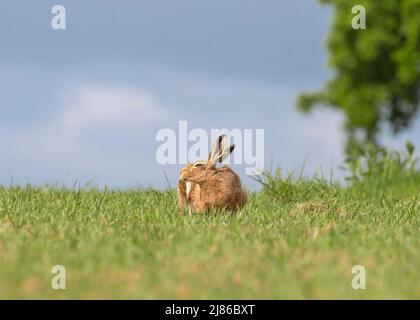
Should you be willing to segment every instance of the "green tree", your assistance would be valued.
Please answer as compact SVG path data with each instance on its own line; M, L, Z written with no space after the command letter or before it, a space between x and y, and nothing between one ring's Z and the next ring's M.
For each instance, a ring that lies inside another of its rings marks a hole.
M320 2L331 5L334 10L333 21L328 40L329 60L329 65L334 71L334 75L319 92L300 94L298 101L299 109L306 112L312 110L314 106L328 106L342 111L345 115L345 128L348 135L347 148L351 148L354 144L363 145L367 142L378 144L378 136L385 124L389 126L395 134L409 127L412 122L419 108L420 94L420 0L321 0ZM354 5L363 5L366 12L366 29L352 29L352 19L357 15L351 11Z

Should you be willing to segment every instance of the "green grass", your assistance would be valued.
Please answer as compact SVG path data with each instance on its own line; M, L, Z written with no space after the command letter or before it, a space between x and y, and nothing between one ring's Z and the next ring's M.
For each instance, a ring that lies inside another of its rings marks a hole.
M266 175L263 179L265 186L261 192L252 194L245 209L236 215L225 213L189 216L178 212L175 192L152 191L71 190L42 187L0 187L0 298L54 298L137 298L141 299L180 298L219 299L240 298L274 299L281 298L415 298L420 299L420 176L417 171L406 174L398 173L386 178L372 177L356 182L346 188L317 179L295 179ZM52 265L64 265L67 273L67 290L55 290L51 289ZM353 275L351 271L354 265L364 265L367 273L366 290L353 290L351 284Z

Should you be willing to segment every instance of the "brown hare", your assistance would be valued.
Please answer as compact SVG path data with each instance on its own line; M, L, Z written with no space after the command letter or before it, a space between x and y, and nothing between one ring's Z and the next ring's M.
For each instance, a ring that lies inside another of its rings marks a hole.
M180 172L178 184L178 192L179 208L183 211L186 207L192 212L207 212L212 209L220 210L225 209L233 212L245 206L247 199L246 193L242 188L239 176L228 166L216 167L216 163L220 163L224 161L234 149L235 145L227 146L227 135L220 135L212 147L208 159L187 164Z

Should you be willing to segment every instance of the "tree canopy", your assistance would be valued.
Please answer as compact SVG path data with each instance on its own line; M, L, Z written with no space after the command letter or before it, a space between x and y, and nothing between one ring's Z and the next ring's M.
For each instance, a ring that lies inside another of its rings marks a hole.
M348 147L354 143L361 144L367 142L378 143L379 134L387 125L395 135L410 126L419 108L420 94L420 0L321 0L321 2L332 6L334 11L333 21L328 39L329 65L334 71L334 75L319 92L300 94L298 101L298 107L303 111L308 112L315 106L328 106L342 111L345 115L345 128L348 135ZM365 8L366 16L366 22L365 29L353 29L352 20L357 14L352 12L352 7L360 4Z

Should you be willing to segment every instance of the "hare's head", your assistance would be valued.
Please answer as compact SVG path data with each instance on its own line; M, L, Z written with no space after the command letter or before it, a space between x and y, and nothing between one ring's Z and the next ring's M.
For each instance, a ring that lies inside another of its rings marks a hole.
M227 135L220 135L217 139L213 144L208 158L207 160L200 160L193 163L188 163L185 167L181 169L180 173L179 180L183 181L187 181L192 177L204 172L205 170L214 169L217 163L222 163L233 151L235 147L235 144L229 145L227 143Z

